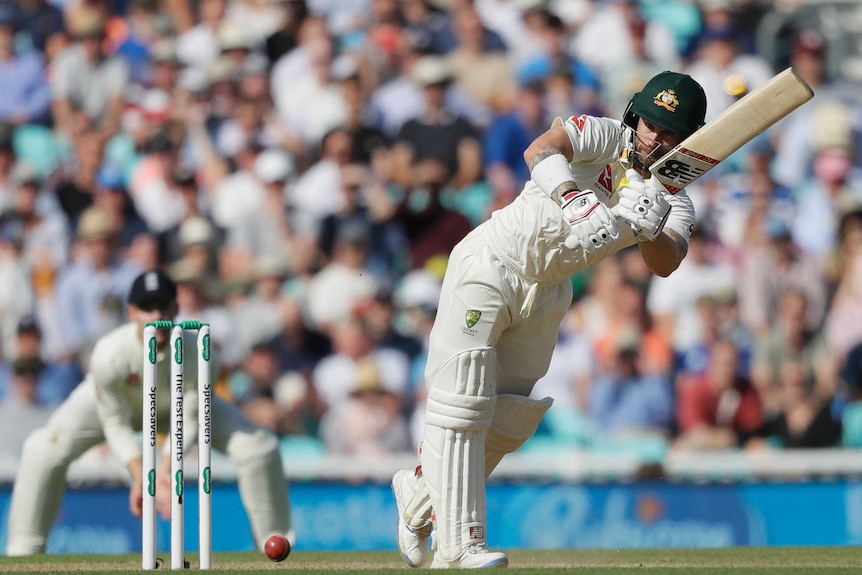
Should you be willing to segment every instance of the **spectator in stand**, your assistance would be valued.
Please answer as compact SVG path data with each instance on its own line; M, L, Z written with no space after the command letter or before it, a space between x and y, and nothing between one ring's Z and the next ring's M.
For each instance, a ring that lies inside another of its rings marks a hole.
M537 78L520 83L515 97L511 105L497 113L483 134L482 145L484 152L484 173L494 192L494 199L490 210L504 206L512 201L520 191L524 182L530 177L528 168L523 160L523 151L536 137L549 127L545 112L544 98L546 93L544 81Z
M404 0L402 9L407 25L408 32L417 36L430 43L431 52L437 54L447 54L457 47L457 38L453 30L454 26L452 10L439 9L429 0ZM506 45L499 34L483 26L483 49L491 51L506 51Z
M180 164L179 152L180 144L178 135L165 127L149 137L144 154L130 175L128 191L137 211L144 220L148 228L155 233L162 233L177 225L183 217L183 212L186 205L183 198L172 185L172 176Z
M834 357L821 331L808 328L805 323L807 300L803 291L788 289L780 298L775 324L768 333L755 341L751 372L752 382L758 391L767 414L774 414L780 409L784 383L783 374L784 366L792 361L801 370L807 386L811 387L811 394L827 404L837 391L837 366Z
M370 104L371 91L364 86L358 70L341 81L342 94L348 110L345 125L347 130L353 136L353 147L351 153L351 162L370 166L374 172L381 176L387 174L391 145L390 138L385 134L378 127L381 122L381 116Z
M66 42L66 25L63 14L60 8L47 0L22 0L17 3L21 9L21 19L20 34L28 40L29 45L40 52L49 63Z
M113 228L109 214L102 208L93 206L83 213L78 224L74 261L63 268L57 281L56 292L56 311L67 355L78 359L85 366L93 344L106 333L124 322L124 302L132 283L140 272L138 267L120 258L117 248L117 231Z
M55 190L55 194L62 210L73 227L83 211L92 205L93 201L92 195L99 169L104 162L105 140L103 136L96 128L91 120L82 112L73 113L72 128L65 133L59 134L60 157L56 165L45 183L46 188Z
M195 220L199 218L207 219L204 213L204 202L201 196L194 171L185 166L180 165L175 168L166 181L171 191L171 194L179 197L181 206L178 210L182 215L180 220L173 226L158 234L160 255L160 260L169 264L176 262L182 257L183 247L180 242L179 237L183 224L189 220ZM209 219L208 224L213 225Z
M42 331L35 315L26 315L18 323L14 340L8 349L8 359L0 370L0 397L8 399L17 397L15 386L16 365L24 365L30 368L16 375L28 374L33 376L35 385L33 399L39 404L45 406L55 406L64 400L78 384L82 376L78 366L73 362L55 361L47 358L43 345Z
M673 443L673 448L681 450L703 450L726 449L741 446L761 428L764 420L761 402L757 392L748 379L738 373L738 352L734 343L728 340L719 340L713 344L707 370L703 375L681 376L677 382L677 420L680 433Z
M415 325L412 321L404 319L397 314L403 310L396 310L392 288L383 283L374 296L363 305L361 314L369 333L378 347L395 349L407 355L411 363L422 355L424 342L420 340L419 334L414 332ZM408 323L409 327L403 324ZM399 299L399 304L403 303Z
M401 264L404 255L401 237L401 229L393 219L396 206L389 196L382 182L364 165L357 162L341 167L340 174L342 204L337 212L325 216L320 222L317 240L317 247L326 259L331 258L335 240L342 226L357 225L366 227L369 232L369 250L367 267L382 278L386 277L395 266Z
M277 258L262 256L255 259L252 269L251 282L251 289L246 298L241 303L231 306L236 330L235 337L243 350L250 350L254 342L271 340L283 331L283 298L281 289L289 273L284 261Z
M772 417L768 418L755 437L747 442L746 447L750 448L773 447L799 449L828 448L837 446L841 438L841 424L832 415L831 397L824 398L815 388L814 382L806 375L808 371L802 362L791 357L783 362L780 369L780 411Z
M333 324L330 330L333 349L333 353L321 360L314 369L312 377L315 390L328 410L335 408L347 400L352 392L365 375L370 364L379 374L381 386L398 397L399 406L403 406L406 395L409 391L409 361L406 354L395 349L378 347L361 317L351 316L344 320Z
M14 187L12 202L3 212L4 218L17 219L22 223L24 234L23 250L21 256L31 271L45 265L55 271L62 267L68 259L69 241L69 226L66 218L58 208L49 190L43 188L43 181L34 167L26 161L20 160L14 164L10 177Z
M445 56L452 75L453 88L466 96L476 109L470 117L474 125L486 126L494 112L508 106L515 94L514 71L508 54L504 51L492 51L484 47L483 39L486 29L475 7L469 2L451 11L452 27L458 44Z
M335 325L347 321L361 303L374 295L379 287L381 279L375 277L367 267L370 250L370 227L363 222L355 220L341 225L335 238L331 257L319 271L311 278L307 287L307 303L310 321L315 328L325 333Z
M747 253L763 249L769 242L769 226L775 220L791 223L797 211L793 191L775 182L770 172L770 167L773 156L767 142L762 142L749 152L741 172L732 171L715 179L715 191L704 190L710 199L710 205L705 211L705 221L714 227L714 232L725 252L725 258L733 263L744 262Z
M471 221L462 212L446 207L443 203L442 196L447 173L442 165L434 163L434 168L417 175L416 186L409 191L396 210L395 219L402 225L407 242L410 269L420 269L436 262L447 259L452 248L472 230ZM427 160L425 165L430 167L432 160Z
M633 59L634 55L631 38L631 23L643 19L640 9L640 3L633 0L610 0L597 6L595 11L586 19L573 38L572 48L577 58L597 71L602 78L610 67ZM679 56L676 50L674 37L661 21L647 20L647 28L645 32L646 52L649 58L659 64L663 70L679 68ZM707 100L712 108L712 100ZM611 37L614 41L608 42Z
M288 202L292 211L297 235L314 238L319 232L320 223L322 219L339 211L346 204L343 195L342 169L350 164L354 141L352 134L343 127L330 130L321 140L319 152L313 164L304 171L288 189Z
M702 226L696 225L690 236L688 254L674 274L666 278L654 277L650 280L646 306L658 329L679 353L690 348L703 338L705 326L701 325L699 307L699 303L704 297L711 296L715 297L734 288L735 270L718 260L715 241L709 238Z
M344 124L348 116L348 108L341 92L340 81L352 74L355 64L351 64L347 55L338 62L335 61L336 51L332 38L324 30L317 30L310 19L304 23L309 39L299 49L302 57L293 68L294 76L286 76L289 72L286 64L277 63L273 71L292 87L288 90L282 89L283 84L272 82L272 92L276 110L285 128L307 148L313 146L331 130ZM291 57L290 53L282 59Z
M821 104L814 113L814 130L810 139L813 150L813 176L805 180L794 189L798 209L793 224L793 239L802 251L824 263L837 241L838 223L844 212L862 209L862 170L858 160L851 123L850 110L842 103Z
M673 364L673 349L669 339L653 325L651 316L646 312L643 293L634 280L627 276L619 288L615 305L608 316L606 324L597 334L594 344L595 359L599 372L612 368L617 356L618 348L617 341L626 333L637 333L638 348L641 356L639 368L641 372L648 375L657 374L670 374Z
M374 115L379 118L379 127L390 140L396 136L401 128L407 121L416 117L421 113L424 102L423 88L414 80L412 73L414 66L425 56L431 55L430 41L420 35L416 35L410 32L408 27L407 31L401 35L397 46L392 56L391 69L381 71L380 84L370 96L370 105ZM416 0L417 3L425 0Z
M274 388L280 375L278 357L271 341L262 341L252 345L242 362L241 368L230 375L228 384L233 402L241 409L250 420L279 434L283 434L282 414L276 401Z
M413 451L413 444L410 439L407 421L401 410L400 395L385 387L378 368L372 360L364 359L356 363L354 384L348 397L332 407L323 415L320 432L328 453L364 457L380 457L386 455Z
M117 243L121 249L134 251L136 242L142 241L142 236L150 237L149 230L146 224L137 211L127 192L121 169L107 163L100 169L96 179L93 200L95 205L104 209L110 216L113 228L117 231Z
M68 29L74 41L57 56L51 67L52 114L56 126L63 132L71 132L74 111L83 111L95 124L104 138L112 137L120 126L120 118L124 104L124 93L129 81L129 72L126 64L121 58L108 56L104 51L105 29L105 14L100 6L81 3L70 7L67 16Z
M617 334L613 343L612 358L608 368L598 374L593 384L589 412L594 422L601 431L609 435L656 435L660 437L669 436L674 419L674 400L673 385L667 373L651 371L645 361L650 359L643 348L642 334L637 326L630 326Z
M862 116L856 103L858 87L853 83L829 75L827 65L830 54L829 42L819 30L812 28L804 28L795 32L789 56L789 62L813 89L817 97L794 112L779 124L781 136L778 140L773 172L776 179L784 185L793 188L814 175L814 142L812 136L820 127L816 125L815 117L822 106L830 107L839 104L850 106L851 112L848 126L827 126L834 129L852 128L854 139L858 142L862 136Z
M738 277L738 290L741 318L744 324L757 336L768 332L770 326L774 325L778 303L783 292L792 287L805 293L808 302L806 321L807 328L818 329L822 323L827 307L827 285L819 262L800 252L792 239L791 231L787 223L779 219L772 219L768 225L769 244L764 249L751 251L742 263Z
M517 72L517 76L523 81L531 79L547 79L550 75L563 73L572 78L576 93L577 106L562 117L590 112L598 109L599 82L595 72L569 52L566 45L567 31L563 22L559 17L546 11L539 11L537 15L530 18L541 18L541 36L543 47L541 52L524 62ZM627 103L633 93L639 90L652 75L646 75L634 89L629 91L625 97ZM621 116L625 107L616 115Z
M187 265L200 277L209 283L219 284L232 278L220 272L218 257L221 240L218 230L209 220L201 216L187 218L179 227L176 238L179 250L178 260L174 260L170 263Z
M292 157L283 150L276 148L269 148L257 155L253 168L253 173L265 189L261 208L257 211L248 213L230 229L220 256L222 273L234 277L248 277L251 273L255 260L261 258L282 260L289 270L296 273L307 268L314 251L296 237L286 202L286 186L295 174L295 165Z
M15 358L2 375L7 387L5 396L0 402L0 435L3 439L0 457L6 465L10 462L17 464L24 443L30 433L46 423L56 406L41 402L38 396L41 384L40 377L45 367L41 360L30 358Z
M35 50L18 51L15 46L15 34L21 24L21 15L15 8L15 3L4 3L0 8L0 83L4 88L0 97L0 121L12 123L18 125L30 123L46 123L49 115L51 98L50 90L44 76L44 61L40 53Z
M427 56L414 65L412 73L416 81L424 87L425 106L420 116L408 121L402 126L393 149L393 181L408 190L431 180L460 192L478 181L481 175L482 150L478 134L473 126L463 117L455 114L446 105L445 95L453 80L451 69L443 58Z

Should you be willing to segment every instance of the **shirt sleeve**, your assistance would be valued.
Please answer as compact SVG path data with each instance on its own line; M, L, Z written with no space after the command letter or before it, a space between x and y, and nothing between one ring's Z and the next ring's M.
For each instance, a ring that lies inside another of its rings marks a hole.
M664 229L671 229L677 233L688 243L692 231L696 222L695 212L692 200L687 194L685 190L681 190L676 194L666 194L665 196L670 204L671 210L666 224ZM650 178L650 184L654 187L661 189L660 184L654 178Z
M568 117L563 126L569 136L574 152L572 163L578 164L606 164L615 156L620 142L621 132L620 122L607 118L602 118L586 115Z
M95 345L90 363L90 371L87 377L92 379L95 385L97 400L97 412L102 424L104 435L113 453L125 464L141 455L141 448L133 424L133 411L124 389L130 370L122 365L121 357L124 355L112 348L112 341L103 338Z

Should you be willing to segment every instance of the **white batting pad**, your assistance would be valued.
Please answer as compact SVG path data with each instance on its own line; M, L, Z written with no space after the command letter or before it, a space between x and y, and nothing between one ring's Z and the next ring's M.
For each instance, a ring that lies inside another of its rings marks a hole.
M553 403L553 398L547 397L537 401L523 396L506 394L498 396L491 425L487 433L485 444L485 477L487 478L497 466L505 455L516 451L533 436L541 420ZM405 509L405 520L410 527L421 528L431 520L432 508L424 477L420 477L417 483L415 492Z
M425 433L422 444L421 460L424 478L436 516L436 540L440 557L447 561L456 561L470 545L486 542L485 469L485 438L492 421L496 400L495 364L497 352L489 346L465 351L450 359L438 372L429 385L429 395L427 400Z

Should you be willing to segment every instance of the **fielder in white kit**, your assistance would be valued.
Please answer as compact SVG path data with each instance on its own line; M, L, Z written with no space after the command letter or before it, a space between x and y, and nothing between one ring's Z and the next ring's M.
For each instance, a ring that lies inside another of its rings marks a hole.
M562 320L573 298L570 276L636 242L646 266L659 276L670 275L684 259L695 220L693 205L684 190L672 196L657 181L646 181L649 165L704 124L706 98L702 87L688 75L665 71L652 78L631 100L622 121L583 115L556 122L523 153L532 175L519 196L464 238L451 252L432 334L425 374L428 391L424 436L420 449L420 467L397 471L392 482L399 515L398 546L406 562L415 568L426 565L430 556L428 537L435 527L433 568L474 568L507 567L507 555L486 548L485 480L505 455L515 451L532 436L553 399L534 400L528 397L535 383L546 373Z
M46 426L33 432L25 442L13 491L9 514L7 555L20 556L44 553L52 523L57 513L64 493L68 466L90 448L106 440L114 455L126 465L130 475L129 508L139 518L142 512L142 450L138 434L142 428L142 406L143 328L146 323L158 320L173 320L177 312L175 283L163 271L147 271L135 280L129 294L127 311L130 322L103 336L94 347L88 375L51 417ZM288 490L276 437L273 433L251 422L237 408L214 395L212 399L212 444L215 449L227 453L236 467L239 491L250 522L255 543L260 550L271 534L284 534L292 541ZM169 332L161 329L158 333L158 429L169 429L169 378L170 363L166 357ZM197 362L186 362L184 394L186 446L194 445L197 432ZM170 512L170 453L166 445L158 470L157 509L166 519ZM190 333L185 342L193 350L196 345L195 336Z

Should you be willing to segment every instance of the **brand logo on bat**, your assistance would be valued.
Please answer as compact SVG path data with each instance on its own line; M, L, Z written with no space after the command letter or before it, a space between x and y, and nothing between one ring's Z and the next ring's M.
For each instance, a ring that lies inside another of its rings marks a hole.
M176 364L183 364L183 344L181 338L177 338L174 345L175 349L174 357Z
M704 169L694 167L682 161L674 159L667 162L655 172L660 177L666 178L677 182L688 183L695 180L704 173Z
M470 328L474 327L478 322L481 317L482 312L477 310L468 310L465 317L466 325L469 329Z

